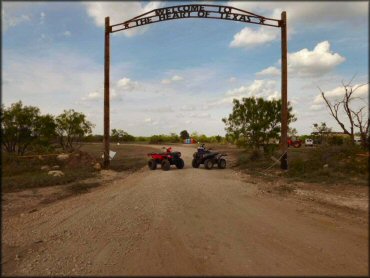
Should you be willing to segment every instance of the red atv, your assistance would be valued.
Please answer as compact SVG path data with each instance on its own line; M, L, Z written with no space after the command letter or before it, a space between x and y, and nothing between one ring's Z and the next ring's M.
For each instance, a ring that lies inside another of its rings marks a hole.
M295 148L300 148L302 144L302 141L297 139L294 137L290 138L288 138L288 147L293 146Z
M148 154L151 158L148 162L148 166L150 170L155 170L157 166L157 164L161 164L161 166L162 170L167 171L169 170L171 165L176 165L177 169L182 169L184 166L184 162L182 158L181 157L181 152L172 152L172 147L166 148L164 146L165 152L161 153L148 153Z

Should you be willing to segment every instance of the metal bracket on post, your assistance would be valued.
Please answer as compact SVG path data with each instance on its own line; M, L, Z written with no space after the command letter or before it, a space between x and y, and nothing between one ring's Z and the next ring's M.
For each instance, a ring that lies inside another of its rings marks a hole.
M281 52L282 56L281 63L281 98L282 102L281 121L281 150L282 154L281 163L281 169L286 170L288 169L288 157L287 153L288 147L288 141L287 143L288 138L287 134L288 130L288 114L287 91L287 20L286 13L284 10L281 14Z
M109 168L110 164L109 156L110 134L110 94L109 90L110 82L110 43L110 33L111 29L110 24L110 18L106 16L105 21L105 41L104 52L105 50L104 59L104 168Z

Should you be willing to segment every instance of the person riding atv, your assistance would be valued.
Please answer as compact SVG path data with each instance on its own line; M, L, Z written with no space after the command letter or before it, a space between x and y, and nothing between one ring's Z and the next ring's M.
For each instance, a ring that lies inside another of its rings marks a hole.
M197 148L197 153L196 151L193 155L192 166L194 168L199 168L199 166L203 163L205 168L209 170L213 168L214 164L218 164L218 168L222 169L226 168L226 161L223 157L227 156L227 154L221 154L218 152L211 152L212 148L208 149L205 146L205 144L201 144L201 146Z

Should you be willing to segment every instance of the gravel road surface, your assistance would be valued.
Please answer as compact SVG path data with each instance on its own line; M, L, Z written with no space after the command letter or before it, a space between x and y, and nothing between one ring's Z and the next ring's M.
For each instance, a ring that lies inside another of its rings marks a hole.
M248 182L247 178L231 169L220 170L216 168L211 170L191 168L191 159L194 148L176 147L184 155L185 167L182 171L172 167L170 171L143 169L127 177L118 176L107 184L90 192L53 203L34 212L4 219L2 225L2 275L241 275L368 275L368 224L366 219L361 222L329 215L306 212L307 205L295 200L271 194L259 194L258 185Z

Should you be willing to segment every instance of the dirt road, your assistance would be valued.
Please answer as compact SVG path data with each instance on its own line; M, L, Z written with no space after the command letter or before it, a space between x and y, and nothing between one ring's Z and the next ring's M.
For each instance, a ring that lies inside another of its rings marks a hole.
M3 219L3 242L3 275L291 275L368 275L368 224L366 215L359 220L337 214L312 212L315 205L292 198L271 194L261 194L258 186L231 169L219 170L192 169L190 164L193 148L179 147L185 158L184 170L171 169L168 173L161 170L150 171L146 168L124 178L117 177L110 183L91 192L54 203L34 212Z

